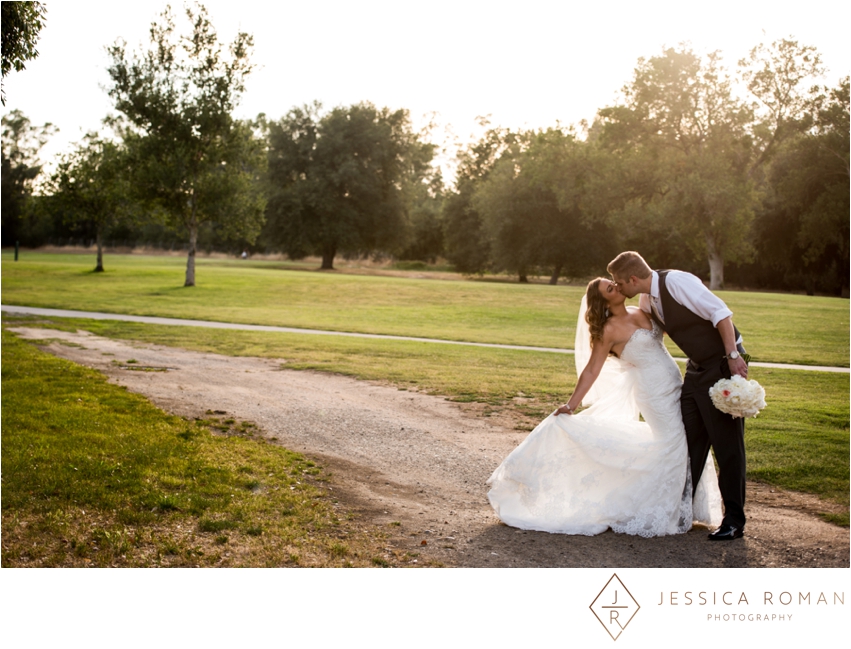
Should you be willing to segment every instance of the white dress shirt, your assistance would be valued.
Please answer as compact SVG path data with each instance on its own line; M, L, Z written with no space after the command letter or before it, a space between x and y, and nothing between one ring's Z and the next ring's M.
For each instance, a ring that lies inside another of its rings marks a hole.
M674 270L670 270L666 276L666 287L672 298L677 302L705 320L711 321L714 327L723 319L732 316L732 312L725 303L707 288L698 277L690 273ZM665 322L662 302L660 297L659 276L656 271L652 271L651 290L650 294L640 294L639 307L648 314L655 310L661 321ZM739 345L743 341L740 335L736 341Z

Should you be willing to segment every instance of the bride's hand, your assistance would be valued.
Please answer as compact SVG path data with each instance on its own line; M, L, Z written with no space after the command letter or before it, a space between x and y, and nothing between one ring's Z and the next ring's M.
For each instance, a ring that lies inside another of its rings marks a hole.
M565 404L557 409L556 414L555 412L556 415L565 414L573 415L575 411L575 409L570 408L568 404Z

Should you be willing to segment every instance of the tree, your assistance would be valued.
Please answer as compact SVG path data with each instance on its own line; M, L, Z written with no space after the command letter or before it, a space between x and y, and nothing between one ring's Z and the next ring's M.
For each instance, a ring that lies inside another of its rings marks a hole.
M408 214L407 235L403 244L396 250L395 255L402 260L418 260L433 263L444 253L444 243L443 226L441 216L444 199L444 191L442 177L439 169L435 169L429 182L415 183L411 188L411 194L408 200L409 207Z
M38 2L2 2L2 80L13 70L20 71L25 70L25 63L37 57L38 53L36 46L39 34L45 23L47 10L45 4ZM1 88L0 95L4 106L6 103L5 88Z
M747 158L740 149L744 132L743 109L731 95L729 77L721 66L719 54L713 53L704 62L690 50L667 49L662 56L640 61L635 78L627 91L631 111L630 120L637 129L637 143L645 159L653 160L661 171L653 188L653 201L645 211L646 220L658 220L681 233L682 238L695 254L703 253L709 262L712 288L723 287L723 260L748 253L748 238L742 235L742 222L750 214L748 202L738 203L749 195L749 187L743 173Z
M802 45L792 39L781 39L768 46L761 44L751 50L749 57L739 62L742 79L746 84L753 100L751 107L754 120L750 129L756 146L750 173L764 175L764 169L777 148L787 139L805 131L810 127L820 88L814 82L825 73L819 55L815 47Z
M38 152L46 143L49 137L57 131L56 127L48 123L41 126L33 126L30 121L20 110L16 109L2 117L2 246L10 246L20 239L27 206L33 190L33 183L41 171L41 165L38 160Z
M245 88L245 81L252 68L248 58L254 41L247 33L239 33L225 54L204 6L196 5L184 11L192 29L187 36L177 36L170 6L161 15L161 21L151 25L149 49L145 52L128 54L124 43L118 41L107 49L112 62L108 70L112 83L109 93L127 124L125 139L134 173L133 185L140 197L165 214L171 227L184 229L189 240L185 286L195 286L195 262L199 225L212 222L230 236L254 240L262 227L265 203L257 181L264 167L263 145L250 124L234 120L232 113Z
M458 153L458 166L454 191L448 194L443 204L442 217L444 232L444 247L446 256L458 272L469 274L485 272L491 265L490 238L484 230L482 215L477 211L473 203L473 197L478 187L489 175L502 154L516 140L516 134L502 128L488 128L481 139ZM479 118L480 127L489 125L487 118Z
M470 203L481 219L481 228L489 243L490 257L490 267L494 270L515 272L521 284L528 282L528 275L537 270L538 258L536 248L537 234L541 225L537 218L542 208L551 207L543 205L547 197L540 196L531 183L528 174L522 173L522 161L525 141L530 134L520 134L502 153L485 179L477 183Z
M503 153L486 179L479 183L473 196L473 205L482 218L484 230L489 236L493 267L516 271L521 282L527 281L528 273L545 268L550 274L550 283L555 285L562 274L583 275L603 266L614 253L614 240L608 228L587 209L595 200L587 195L588 177L592 172L587 143L577 140L574 134L560 129L549 129L545 131L521 133Z
M128 159L125 151L117 143L100 138L96 133L90 133L76 149L63 157L48 184L50 194L42 208L62 214L66 223L89 224L94 228L97 251L95 272L103 272L103 242L105 231L117 222L120 217L129 214L133 209L128 198L130 194L126 171Z
M660 56L640 60L632 81L625 89L625 104L600 110L606 132L603 138L613 149L627 151L635 165L652 167L657 171L622 213L630 216L643 229L655 229L654 221L675 231L695 255L703 254L708 261L712 290L724 287L724 261L747 259L752 253L750 227L759 200L757 181L753 178L754 138L750 128L753 113L732 94L730 77L716 51L703 59L685 47L680 50L669 48Z
M606 247L614 247L614 253L626 249L639 250L659 268L679 268L691 272L706 271L701 250L696 257L681 229L668 222L657 201L657 192L665 179L666 168L651 156L647 148L608 129L614 122L605 123L597 119L588 130L582 157L574 164L581 165L581 183L577 185L578 191L569 187L568 198L572 193L578 197L585 220L593 223L607 234Z
M784 288L803 288L810 294L821 291L847 296L849 288L849 146L849 80L846 76L838 86L821 95L814 117L813 129L806 133L801 133L779 146L768 175L768 197L765 208L757 219L757 238L761 263L782 279Z
M543 212L546 216L538 245L544 265L552 270L550 284L556 284L559 276L579 277L597 273L619 250L619 237L607 222L606 215L612 208L612 193L609 185L611 158L599 149L590 138L580 139L573 129L554 128L539 132L529 146L527 153L528 161L524 166L524 173L528 174L538 191L548 196L547 203L553 206Z
M293 259L315 254L322 256L322 269L333 269L333 259L340 253L351 256L391 251L404 244L412 187L427 180L434 146L421 141L411 129L408 110L378 109L369 102L335 108L322 116L319 103L292 110L281 120L269 124L268 183L269 200L267 211L269 236Z

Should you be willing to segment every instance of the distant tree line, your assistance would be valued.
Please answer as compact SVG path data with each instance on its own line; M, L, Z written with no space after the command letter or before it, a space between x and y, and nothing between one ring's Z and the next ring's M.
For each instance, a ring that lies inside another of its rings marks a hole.
M639 60L633 80L624 88L624 102L600 110L581 138L572 128L517 132L494 128L462 153L454 191L446 193L442 212L445 257L465 273L503 270L516 273L521 283L531 273L557 278L599 272L618 250L637 249L657 267L683 268L709 280L713 289L722 288L727 281L746 286L848 295L849 261L849 84L847 76L834 89L813 85L822 72L817 51L784 39L768 47L758 46L740 66L739 85L749 89L747 100L733 95L734 79L724 70L717 52L702 58L687 48L665 50L658 56Z
M683 45L639 61L619 103L601 108L592 124L524 131L485 126L484 136L459 151L453 186L444 186L427 133L414 131L408 111L379 108L367 102L325 109L317 103L294 108L280 119L237 120L232 116L251 70L252 36L242 33L225 49L220 43L202 5L185 9L189 32L180 36L169 8L153 26L147 51L129 53L121 41L109 48L111 88L117 114L104 122L114 135L90 134L33 190L41 169L37 154L53 127L35 126L16 110L3 117L2 246L84 241L98 246L97 270L102 270L105 244L146 245L187 251L186 286L194 286L196 250L280 252L294 259L318 255L323 269L333 269L335 259L370 257L429 262L445 259L461 273L505 272L520 280L544 276L551 282L599 274L618 251L636 248L655 266L687 269L708 280L713 289L729 285L849 295L849 78L830 88L816 83L824 74L817 50L787 39L757 48L730 73L717 52L701 57Z

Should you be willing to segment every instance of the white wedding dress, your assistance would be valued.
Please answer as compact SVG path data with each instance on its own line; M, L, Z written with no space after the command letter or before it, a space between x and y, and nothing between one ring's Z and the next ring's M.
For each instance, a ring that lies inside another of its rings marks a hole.
M490 476L488 498L502 521L517 528L568 534L595 535L607 530L648 537L688 532L694 520L715 528L722 521L721 498L711 453L693 500L686 438L680 411L681 373L662 343L662 332L654 322L651 329L639 329L630 337L619 359L610 357L582 404L591 406L575 415L551 415L541 422ZM577 327L576 361L578 374L590 356L584 297Z

